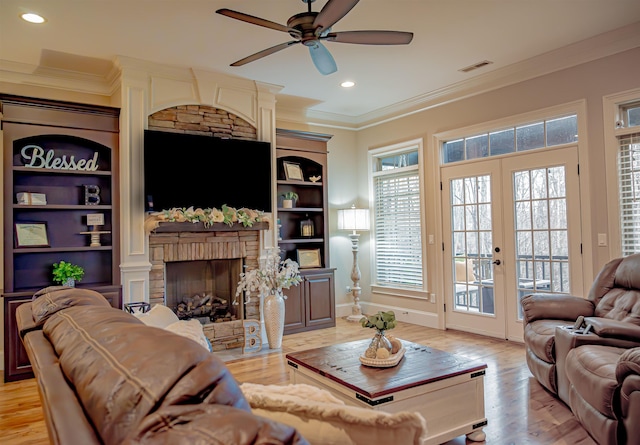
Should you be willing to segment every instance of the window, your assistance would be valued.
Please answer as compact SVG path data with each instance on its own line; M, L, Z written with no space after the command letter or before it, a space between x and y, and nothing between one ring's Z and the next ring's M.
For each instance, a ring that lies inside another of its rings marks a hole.
M610 238L610 256L615 258L640 252L640 88L603 97L604 114L605 150L607 193Z
M618 160L618 188L620 204L620 227L622 255L625 256L636 253L640 253L640 133L628 135L619 137Z
M374 284L382 286L422 289L423 285L422 245L421 228L421 199L420 190L419 145L412 143L401 148L377 150L372 157L374 244Z
M621 114L622 120L618 122L618 127L633 127L640 126L640 103L631 103L633 104L628 104L621 107Z
M543 120L505 129L497 129L493 131L450 141L443 142L443 164L461 161L500 155L577 142L577 115L572 115ZM630 110L630 116L638 122L640 118L640 107L634 110Z

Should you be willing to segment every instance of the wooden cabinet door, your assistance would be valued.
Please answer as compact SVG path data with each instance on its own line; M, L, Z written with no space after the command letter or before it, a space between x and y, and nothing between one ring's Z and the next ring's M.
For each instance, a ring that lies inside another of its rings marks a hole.
M320 273L322 274L307 275L304 282L306 302L306 326L310 328L328 327L335 326L335 301L334 294L333 273Z
M31 296L4 296L4 316L5 320L4 343L4 352L5 356L4 365L5 369L4 374L4 378L5 382L14 381L33 377L32 368L25 349L21 341L16 322L16 310L20 305L31 301Z
M305 329L305 304L303 291L304 289L302 284L297 286L293 286L289 289L284 289L283 292L286 297L285 302L285 322L284 333L287 334L299 331Z

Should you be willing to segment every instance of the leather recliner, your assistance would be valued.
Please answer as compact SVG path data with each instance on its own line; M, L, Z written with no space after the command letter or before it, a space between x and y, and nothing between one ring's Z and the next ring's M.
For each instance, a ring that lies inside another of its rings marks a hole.
M540 383L566 403L596 441L607 444L640 443L639 431L640 417L640 311L640 253L608 262L597 276L587 298L556 294L531 294L522 299L526 359L530 370ZM575 326L576 319L581 316L585 318L581 326Z

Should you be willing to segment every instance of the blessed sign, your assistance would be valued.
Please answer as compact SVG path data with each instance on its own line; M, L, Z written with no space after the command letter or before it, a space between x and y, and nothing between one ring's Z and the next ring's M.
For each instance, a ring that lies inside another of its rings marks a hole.
M92 158L86 159L76 159L74 155L69 156L65 155L56 157L54 149L46 150L36 145L26 145L21 150L21 154L25 162L24 167L46 169L67 170L94 171L98 170L98 152L94 153Z

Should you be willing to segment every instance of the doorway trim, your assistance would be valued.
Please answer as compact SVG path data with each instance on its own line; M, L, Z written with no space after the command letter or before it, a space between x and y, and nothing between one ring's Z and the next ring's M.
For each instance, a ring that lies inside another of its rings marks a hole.
M435 190L439 191L442 180L441 168L442 150L442 142L449 140L472 136L479 133L491 131L501 127L517 126L533 121L545 119L556 115L572 113L577 115L578 129L578 142L573 144L578 146L578 159L581 173L579 177L580 193L580 227L582 235L582 255L583 259L593 258L593 248L594 244L592 226L590 197L588 143L586 109L586 100L582 99L576 101L484 122L461 128L435 133L432 138L430 150L431 156L431 176L436 184ZM439 253L436 263L436 275L431 282L439 296L437 305L438 325L439 329L445 329L445 310L444 253L442 249L438 249ZM439 223L436 227L436 241L439 246L444 246L444 229L442 225L443 217L442 193L435 193L436 219ZM585 293L591 287L594 277L593 260L582 260L582 287ZM518 153L494 157L499 158L518 156ZM461 162L475 162L471 160Z

